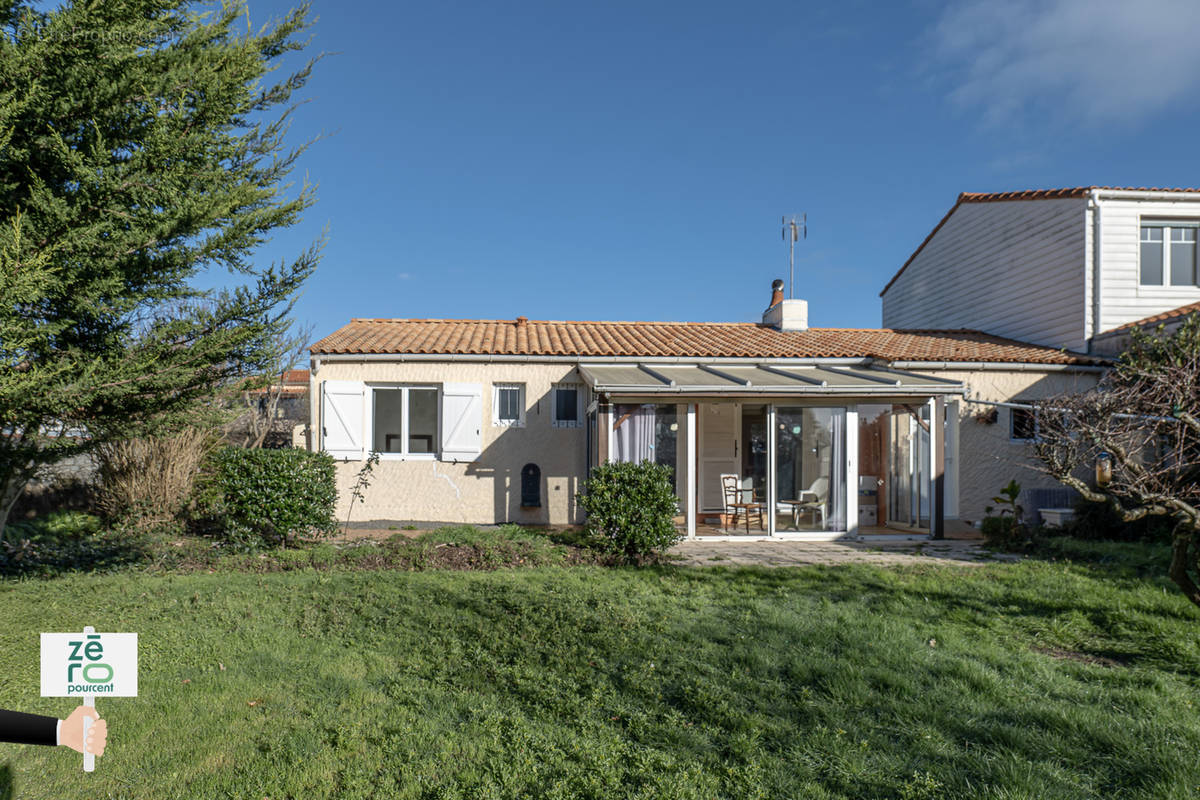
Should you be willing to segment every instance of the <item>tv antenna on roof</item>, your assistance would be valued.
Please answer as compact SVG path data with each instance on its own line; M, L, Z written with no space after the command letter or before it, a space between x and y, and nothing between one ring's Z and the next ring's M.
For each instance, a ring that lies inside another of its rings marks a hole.
M781 218L783 239L789 243L789 298L794 300L794 245L798 240L807 238L807 215L804 213L798 216L792 215L790 219L786 217Z

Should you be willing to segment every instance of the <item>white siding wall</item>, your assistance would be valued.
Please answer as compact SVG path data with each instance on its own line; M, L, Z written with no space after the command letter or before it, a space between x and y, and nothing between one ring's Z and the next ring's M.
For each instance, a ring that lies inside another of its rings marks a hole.
M883 297L883 326L894 328L971 328L1034 343L1079 350L1084 348L1087 311L1086 288L1086 199L1052 199L1048 200L969 203L960 205Z
M1141 219L1200 219L1200 202L1175 202L1102 199L1100 201L1101 303L1099 331L1103 332L1140 319L1188 304L1200 301L1200 288L1179 286L1145 287L1139 285L1139 244Z

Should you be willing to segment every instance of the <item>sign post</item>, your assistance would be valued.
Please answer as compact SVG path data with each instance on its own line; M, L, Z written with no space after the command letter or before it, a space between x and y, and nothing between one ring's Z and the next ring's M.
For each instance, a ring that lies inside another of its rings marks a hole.
M83 764L83 770L86 772L92 772L95 768L95 757L93 753L87 752L87 742L88 734L92 725L92 719L89 717L84 717L82 721L83 741L84 745ZM85 694L82 701L83 705L94 709L95 705L95 701L92 695Z
M41 633L41 697L80 697L83 705L94 709L96 696L119 697L137 697L137 633L95 633L93 626L87 626L82 633ZM94 771L94 755L87 752L87 738L92 722L89 717L83 718L84 772Z

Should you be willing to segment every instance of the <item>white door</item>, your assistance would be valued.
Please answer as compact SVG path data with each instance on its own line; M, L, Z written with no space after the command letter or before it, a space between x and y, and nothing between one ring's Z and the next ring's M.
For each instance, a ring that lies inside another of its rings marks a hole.
M714 403L699 405L699 461L700 493L702 510L721 510L724 506L720 476L724 474L740 474L740 441L739 406L734 403Z

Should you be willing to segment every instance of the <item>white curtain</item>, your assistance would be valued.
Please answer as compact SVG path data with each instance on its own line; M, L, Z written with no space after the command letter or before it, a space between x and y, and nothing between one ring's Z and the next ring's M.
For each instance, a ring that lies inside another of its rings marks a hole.
M834 531L846 530L846 415L844 409L831 409L831 435L832 441L830 487L828 501L829 505L826 529Z
M616 407L615 419L619 424L614 433L614 453L616 461L638 463L645 461L655 461L654 445L655 441L655 412L654 405L648 404L643 406L620 405Z

